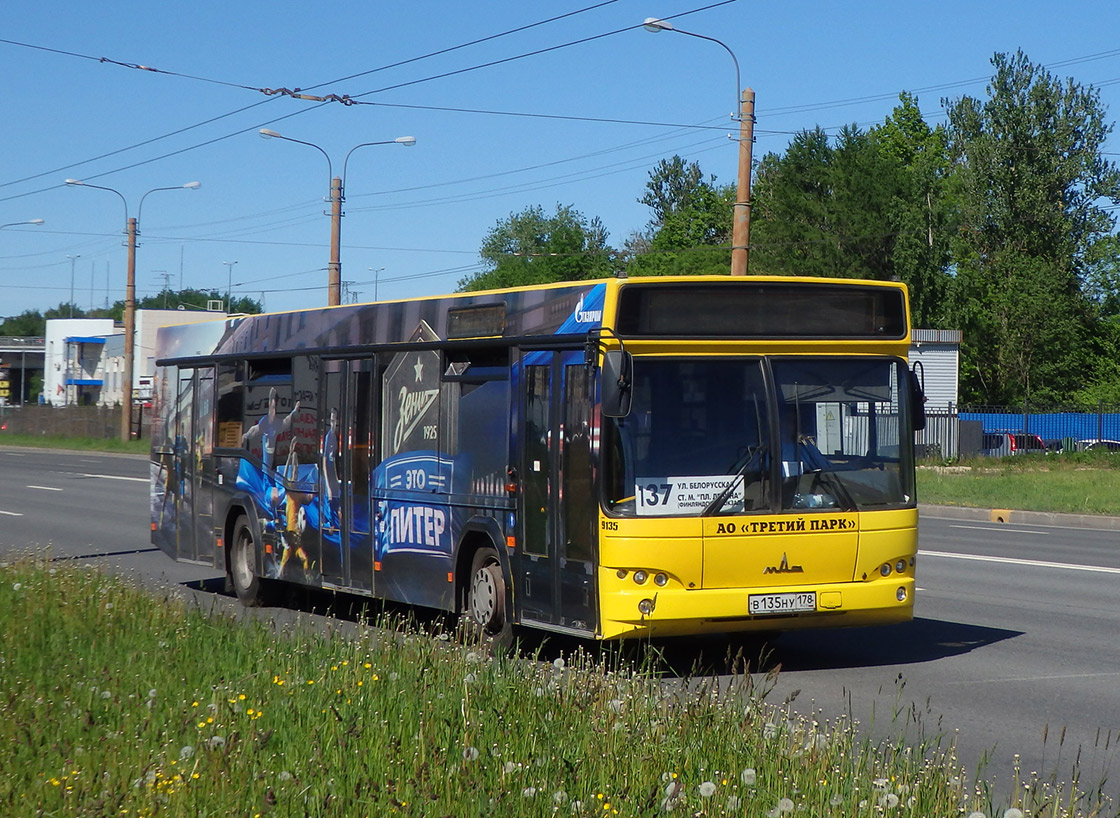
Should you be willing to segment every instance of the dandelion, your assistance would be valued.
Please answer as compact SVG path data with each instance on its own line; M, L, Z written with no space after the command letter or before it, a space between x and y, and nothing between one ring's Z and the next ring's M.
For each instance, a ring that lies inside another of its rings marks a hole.
M831 795L829 802L830 806L840 806L843 802L843 796L838 793Z
M968 818L986 818L986 816L983 812L979 811L974 811L968 815Z
M481 662L482 658L479 653L472 651L466 654L465 659L468 664L477 664Z
M107 700L111 698L111 692L107 690L103 690L100 695L103 700Z
M535 797L537 788L530 786L523 789L522 794L523 798L531 798Z
M754 787L757 778L755 769L751 768L745 768L740 775L740 780L744 785Z
M179 755L179 759L184 761L190 759L194 754L195 750L193 746L189 745L184 745L180 750Z
M772 723L765 723L763 730L763 735L765 739L773 739L778 733L778 726Z
M777 806L777 810L781 813L786 813L794 811L794 802L788 798L781 798Z
M285 770L286 771L282 771L278 774L278 778L282 781L290 781L293 777L290 772Z
M1003 815L1003 818L1024 818L1024 813L1020 810L1013 807L1006 810Z
M565 661L561 656L553 661L552 665L555 670L560 671L564 670L566 665Z
M878 792L885 792L889 785L889 782L887 778L877 778L872 781L873 789Z
M472 762L478 759L479 755L479 750L473 746L469 746L463 749L462 753L464 760Z
M220 735L212 735L207 742L210 749L218 749L224 747L226 743L226 739Z
M613 699L608 702L608 708L614 715L621 715L624 709L624 702L619 699Z
M737 796L732 795L728 797L726 804L727 811L736 812L740 810L742 803L741 799Z
M893 809L897 807L900 802L899 797L893 793L885 793L880 800L879 805L887 809Z
M517 768L517 763L510 761L506 761L503 765L503 774L509 775L514 772Z
M699 793L702 798L710 798L716 792L716 784L710 781L704 781L699 787Z
M17 582L12 585L13 591L17 592L21 590L23 584L19 582Z
M157 689L153 688L149 690L148 694L148 698L150 699L154 699L157 695Z
M564 804L567 800L568 796L566 792L562 790L559 790L553 793L552 798L555 804L560 805Z
M469 685L477 681L477 676L473 673L467 673L464 678L464 683Z

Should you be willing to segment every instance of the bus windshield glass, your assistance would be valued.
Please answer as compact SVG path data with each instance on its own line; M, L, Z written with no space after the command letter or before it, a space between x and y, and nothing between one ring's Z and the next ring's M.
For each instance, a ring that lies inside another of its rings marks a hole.
M780 358L637 359L633 369L633 407L628 417L610 420L604 444L606 510L624 516L697 516L801 510L867 510L913 507L912 458L908 438L906 374L902 360L883 358Z

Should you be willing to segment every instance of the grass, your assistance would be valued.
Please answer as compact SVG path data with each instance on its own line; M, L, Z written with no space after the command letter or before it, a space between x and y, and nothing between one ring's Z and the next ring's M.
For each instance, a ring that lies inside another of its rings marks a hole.
M172 594L160 599L91 568L26 560L0 564L0 697L5 715L0 721L0 814L56 816L651 816L660 814L762 816L1062 816L1103 814L1071 785L1026 779L998 799L980 777L970 781L957 766L952 748L937 737L907 736L916 726L904 707L895 740L874 743L847 720L828 722L795 716L787 705L766 702L766 683L741 672L729 690L699 679L679 683L659 678L654 662L642 668L581 652L557 661L498 657L440 634L359 628L355 637L211 612Z
M1120 509L1116 499L1120 494L1120 455L1102 452L1087 452L1077 454L1016 456L999 459L979 458L944 467L928 467L918 469L917 487L919 501L924 504L1090 514L1116 514Z
M0 445L19 446L39 448L64 449L99 452L145 454L150 451L151 443L147 440L132 440L125 443L118 438L93 438L53 436L11 433L6 431L0 434Z

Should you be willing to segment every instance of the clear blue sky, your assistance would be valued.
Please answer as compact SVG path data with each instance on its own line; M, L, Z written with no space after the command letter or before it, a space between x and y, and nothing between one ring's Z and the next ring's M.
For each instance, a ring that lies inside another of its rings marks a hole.
M259 137L262 126L323 147L338 174L349 150L362 143L415 135L417 145L361 147L348 160L341 275L364 300L372 300L376 273L380 299L450 292L462 276L478 269L481 239L498 221L528 206L565 204L602 219L617 247L650 216L637 201L653 164L677 152L726 183L735 180L737 147L728 137L737 100L733 62L719 45L678 34L631 29L648 17L674 17L675 26L722 40L738 56L743 81L757 92L756 158L783 148L798 129L882 122L903 90L915 91L928 121L943 122L942 97L983 96L993 53L1022 48L1031 60L1099 88L1112 121L1120 115L1120 6L1113 0L986 2L734 2L701 10L713 0L564 0L560 2L271 2L113 3L14 3L5 9L0 48L4 113L0 121L0 224L42 217L43 227L9 227L0 232L0 316L51 307L70 298L71 270L79 307L123 298L125 205L113 193L65 186L68 176L122 192L132 217L145 191L198 180L202 188L153 193L144 201L136 272L139 293L157 292L168 275L171 286L225 289L232 276L234 294L263 298L269 311L324 305L329 239L327 160L313 148ZM322 104L263 94L239 86L349 95L377 105ZM580 13L466 47L459 46L586 8ZM1120 134L1114 134L1107 149L1120 160ZM137 70L116 63L146 65L171 74Z

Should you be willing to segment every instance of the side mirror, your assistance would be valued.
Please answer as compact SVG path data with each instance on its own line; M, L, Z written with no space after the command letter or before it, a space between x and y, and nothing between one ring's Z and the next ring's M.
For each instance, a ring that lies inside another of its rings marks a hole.
M601 390L602 414L607 417L625 417L630 413L632 396L632 353L620 350L609 350L604 353L601 371Z
M926 428L925 395L917 373L912 370L909 373L910 395L910 410L912 430L916 432Z

